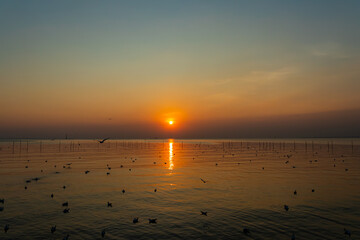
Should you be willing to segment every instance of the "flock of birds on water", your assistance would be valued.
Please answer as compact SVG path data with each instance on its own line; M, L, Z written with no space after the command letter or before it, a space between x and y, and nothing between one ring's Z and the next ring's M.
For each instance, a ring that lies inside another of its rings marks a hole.
M63 208L64 206L63 213L65 214L70 213L69 202L67 201L61 204ZM0 212L4 211L5 198L0 198L0 208ZM251 236L251 232L249 228L243 228L243 233L247 236ZM148 221L149 224L157 224L157 218L149 218ZM351 238L351 231L345 228L344 229L344 234ZM7 223L4 227L4 232L7 233L11 227ZM30 183L32 181L37 181L41 178L35 177L30 180L26 180L26 183ZM105 238L106 233L106 229L101 230L101 238ZM56 229L56 225L50 227L51 234L55 233ZM135 224L139 223L139 217L135 217L132 222ZM70 169L72 163L67 163L62 167ZM208 216L208 212L200 210L200 215ZM104 138L104 139L98 141L101 145L110 138ZM105 174L110 175L111 167L107 163L107 168L109 171ZM284 204L284 210L287 212L290 208L288 205ZM201 183L202 181L205 185L208 181L200 177ZM296 240L295 233L292 233L291 240ZM68 233L62 240L68 240L70 236ZM107 201L107 207L112 207L112 203ZM283 156L285 157L290 158L294 155L288 154ZM334 157L334 163L333 167L337 167L335 163L336 159ZM293 195L297 195L297 191L294 189ZM84 173L87 174L91 172L87 169ZM54 197L53 192L50 196L53 200ZM125 189L123 189L121 193L125 194ZM291 163L288 159L285 164ZM316 189L312 189L311 192L314 193ZM123 165L120 165L120 169L124 167ZM134 163L137 159L132 160L132 157L131 159ZM157 192L157 189L155 187L154 192ZM308 162L313 163L313 159ZM66 186L61 187L65 190ZM215 163L215 166L218 166L218 163ZM348 168L345 168L345 171L348 171ZM27 190L27 186L25 186L24 189ZM318 160L314 160L314 162L318 162ZM28 168L27 164L24 168ZM296 168L296 166L292 166L292 168ZM45 162L49 162L46 159ZM57 174L61 172L55 172ZM251 147L246 147L249 149ZM155 164L157 162L152 162ZM56 168L56 165L53 166ZM264 167L261 168L264 170ZM131 171L131 168L128 169ZM27 160L28 162L31 160ZM317 152L314 153L317 154ZM343 157L343 155L340 156ZM341 161L344 162L344 160ZM43 172L43 170L40 171ZM256 155L257 157L257 152Z

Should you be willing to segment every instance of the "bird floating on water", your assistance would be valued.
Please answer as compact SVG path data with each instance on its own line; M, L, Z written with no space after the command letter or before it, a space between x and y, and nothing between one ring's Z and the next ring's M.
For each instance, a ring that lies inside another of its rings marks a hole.
M64 240L68 240L70 235L68 234L62 239Z
M291 240L295 240L295 233L293 233L291 239Z
M287 212L289 210L289 206L285 205L284 204L284 208Z
M4 207L0 207L0 212L4 210Z
M244 228L243 231L243 233L247 235L250 234L250 230L246 228Z
M63 211L63 213L69 213L70 212L70 208L65 208Z
M155 187L154 192L157 192L157 189Z
M107 203L107 207L112 207L112 203L108 202Z
M54 233L56 230L56 226L57 225L51 227L51 233Z
M124 188L122 191L123 195L125 192Z
M106 237L105 236L105 229L103 229L101 233L102 238Z
M3 203L3 205L5 200L4 199L0 199L0 203Z
M91 171L88 170L84 172L86 173L84 174L87 174Z
M344 228L344 234L349 236L350 238L351 236L351 232L348 230Z
M134 224L139 222L138 217L137 217L133 219L133 222Z
M207 212L203 211L199 211L201 212L201 215L203 215L207 216Z
M63 206L68 206L68 202L66 202L61 205Z
M297 195L297 191L295 189L294 194L295 195Z
M4 231L6 234L9 229L9 224L6 224L4 228Z
M149 219L149 224L154 223L158 223L156 221L158 220L156 219Z

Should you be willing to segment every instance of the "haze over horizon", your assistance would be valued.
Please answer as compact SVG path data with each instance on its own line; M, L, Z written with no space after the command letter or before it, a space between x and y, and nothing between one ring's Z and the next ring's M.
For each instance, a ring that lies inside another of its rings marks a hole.
M360 1L293 1L225 1L160 1L63 1L59 2L39 1L0 1L0 110L0 138L62 138L66 134L74 138L114 137L125 138L175 137L182 138L287 137L360 137L360 30L359 25ZM167 123L174 120L173 126Z

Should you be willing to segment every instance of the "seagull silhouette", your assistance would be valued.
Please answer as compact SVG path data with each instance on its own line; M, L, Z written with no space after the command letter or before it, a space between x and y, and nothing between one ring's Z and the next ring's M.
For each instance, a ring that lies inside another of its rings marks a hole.
M202 215L203 215L207 216L207 212L201 211L200 210L201 214Z
M103 143L110 138L105 138L105 139L98 141L98 142L102 144Z
M152 223L157 223L156 220L158 219L149 219L149 224Z
M348 230L344 228L344 234L349 236L350 238L351 236L351 232Z
M287 212L289 209L290 208L286 205L284 205L284 208Z
M137 217L133 219L133 222L134 224L139 222L138 217Z
M7 223L4 228L4 229L5 232L6 234L9 229L9 225Z
M56 226L57 225L51 227L51 233L54 233L56 230Z

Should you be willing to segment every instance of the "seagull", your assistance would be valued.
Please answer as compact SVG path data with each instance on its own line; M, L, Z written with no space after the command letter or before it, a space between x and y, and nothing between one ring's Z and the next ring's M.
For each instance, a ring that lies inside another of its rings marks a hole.
M344 234L349 236L350 238L351 236L351 232L348 230L344 228Z
M51 194L51 198L55 197L54 196L54 194Z
M7 223L4 228L4 229L5 232L6 234L9 229L9 225Z
M70 208L65 208L63 211L63 213L69 213L70 212Z
M286 205L284 205L284 208L287 212L289 209L290 208Z
M123 168L123 165L120 165L120 168Z
M312 192L315 192L315 189L312 189Z
M66 202L61 205L63 206L68 206L68 202Z
M110 175L110 172L107 172L107 175Z
M54 233L56 230L56 226L57 225L51 227L51 233Z
M158 219L149 219L149 224L152 223L157 223L156 220Z
M27 186L25 186L24 188L26 191L27 187Z
M101 144L105 142L105 141L109 139L110 138L106 138L100 141L97 141Z
M0 203L3 203L4 205L4 199L0 199Z
M199 179L204 183L208 182L206 181L201 178Z
M122 191L123 195L125 192L124 188Z
M157 189L155 187L154 192L157 192Z
M64 184L63 189L66 189L66 186Z
M102 238L104 238L105 234L105 229L103 229L101 233Z
M112 207L112 203L108 202L107 203L107 207Z
M203 215L207 216L207 212L201 211L200 210L201 214L202 215Z
M137 217L133 219L133 222L134 224L139 222L138 217Z
M84 174L87 174L91 171L88 170L84 172L86 173Z
M295 195L297 195L297 191L295 189L294 194Z
M246 228L244 228L243 231L243 233L247 235L250 234L250 230Z

